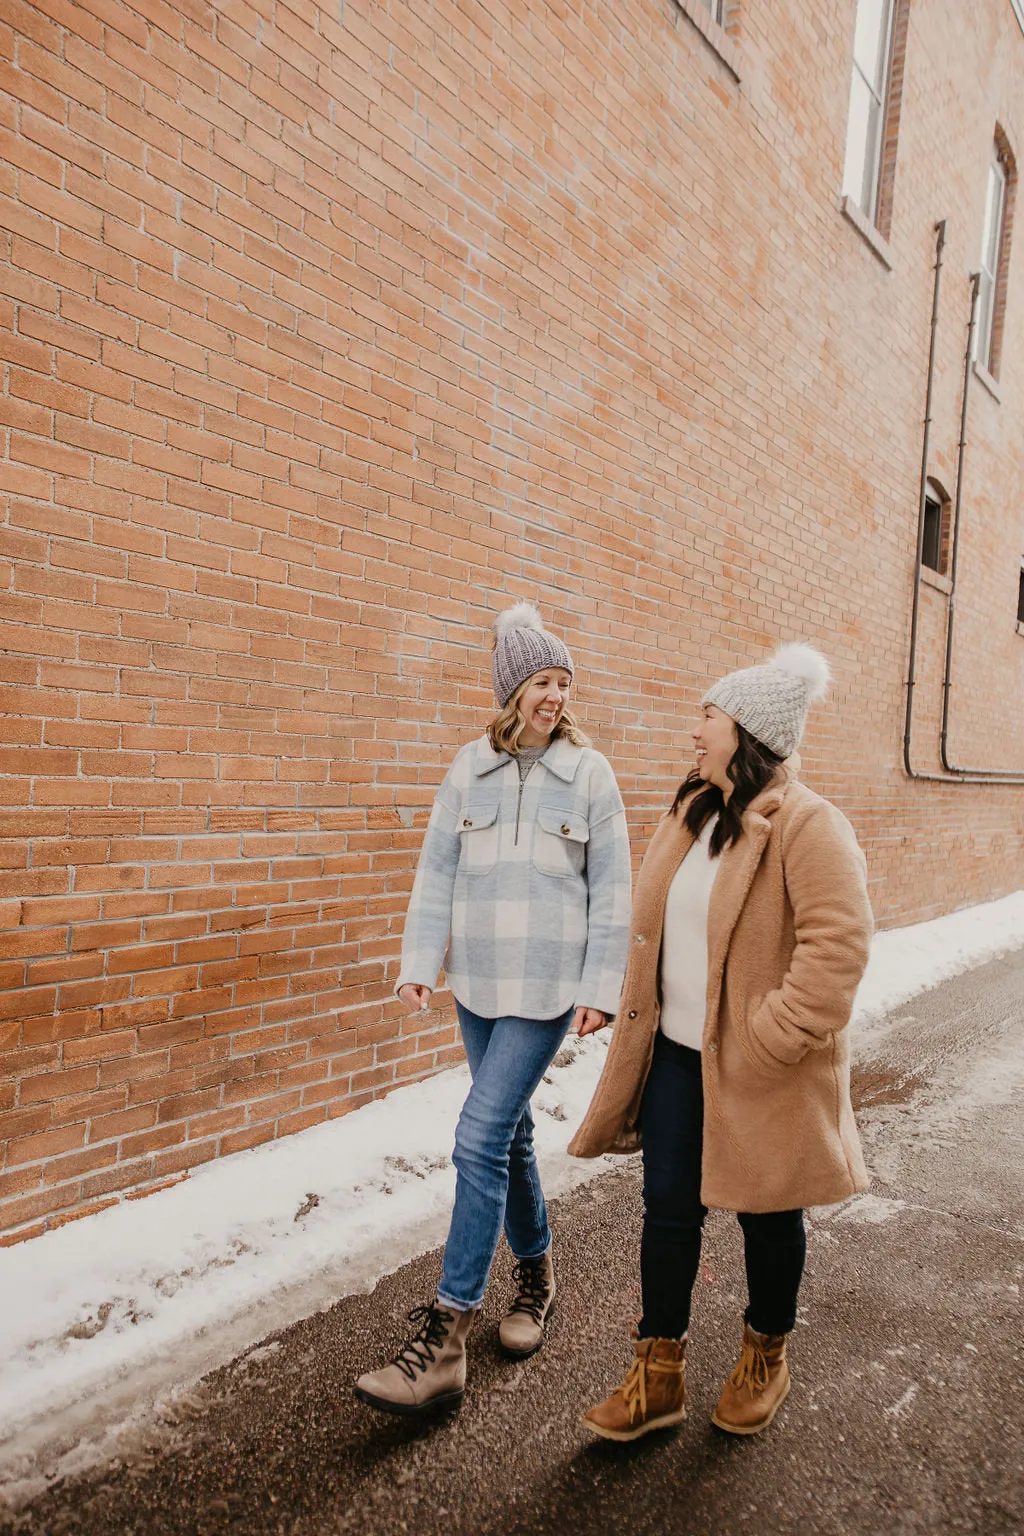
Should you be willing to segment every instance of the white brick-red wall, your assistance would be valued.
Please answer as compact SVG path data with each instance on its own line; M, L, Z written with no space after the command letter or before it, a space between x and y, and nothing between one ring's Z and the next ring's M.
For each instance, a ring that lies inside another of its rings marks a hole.
M1024 39L1009 4L911 3L886 265L839 210L855 0L732 4L723 57L674 0L179 0L7 0L0 13L0 1079L0 1225L14 1238L350 1108L459 1055L444 998L425 1020L404 1018L390 997L405 901L427 806L447 760L489 717L487 621L509 599L535 598L578 657L580 714L621 775L637 851L689 765L687 721L707 681L785 638L816 641L832 659L837 683L806 738L804 775L851 815L867 852L878 921L903 924L1019 887L1024 863L1024 788L913 783L902 773L902 733L936 219L947 219L930 470L954 492L970 271L978 262L987 164L997 123L1018 157L1024 148ZM968 416L950 744L958 761L1024 769L1024 640L1013 623L1024 532L1021 436L1024 264L1011 249L998 400L975 379ZM935 770L946 594L923 591L914 759Z

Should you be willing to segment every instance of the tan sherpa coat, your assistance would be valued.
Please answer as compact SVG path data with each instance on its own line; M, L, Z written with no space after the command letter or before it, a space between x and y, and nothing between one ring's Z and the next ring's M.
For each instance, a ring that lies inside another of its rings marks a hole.
M867 963L872 925L863 854L844 815L783 769L744 811L739 841L722 853L710 900L708 923L708 987L702 1058L704 1101L702 1200L706 1205L757 1213L837 1203L868 1184L850 1099L848 1025L856 988ZM578 1157L637 1150L637 1117L659 1023L659 962L666 897L672 880L693 840L680 815L669 814L659 823L643 862L635 891L628 969L607 1062L588 1112L568 1149Z

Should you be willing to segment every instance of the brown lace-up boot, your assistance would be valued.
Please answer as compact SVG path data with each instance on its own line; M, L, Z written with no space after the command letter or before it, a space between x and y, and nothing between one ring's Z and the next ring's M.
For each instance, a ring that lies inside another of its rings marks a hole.
M630 1441L650 1431L679 1424L685 1419L685 1358L686 1340L646 1338L635 1341L636 1356L623 1382L610 1396L587 1413L582 1422L591 1431L604 1438L619 1441Z
M757 1433L769 1425L789 1392L791 1383L786 1354L787 1335L760 1334L745 1323L741 1357L725 1386L711 1420L719 1428L732 1434L745 1435Z
M517 1261L514 1276L518 1289L512 1304L499 1326L499 1339L505 1351L516 1358L524 1358L533 1354L543 1342L545 1322L552 1312L555 1295L555 1284L551 1255L550 1251L538 1259Z
M447 1308L436 1302L412 1309L408 1320L419 1325L417 1333L389 1365L377 1372L365 1374L355 1382L355 1394L362 1401L382 1411L401 1416L412 1416L457 1404L464 1395L466 1372L465 1340L476 1316L476 1311L459 1311Z

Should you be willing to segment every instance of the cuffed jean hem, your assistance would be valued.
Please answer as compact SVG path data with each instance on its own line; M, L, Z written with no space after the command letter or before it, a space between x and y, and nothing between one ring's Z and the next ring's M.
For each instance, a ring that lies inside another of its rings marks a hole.
M482 1305L483 1295L478 1301L470 1303L458 1301L445 1295L439 1290L436 1298L439 1305L454 1311L465 1312L479 1310Z
M535 1254L522 1254L516 1253L513 1249L513 1255L517 1262L536 1262L544 1257L551 1252L552 1244L549 1237L548 1242Z

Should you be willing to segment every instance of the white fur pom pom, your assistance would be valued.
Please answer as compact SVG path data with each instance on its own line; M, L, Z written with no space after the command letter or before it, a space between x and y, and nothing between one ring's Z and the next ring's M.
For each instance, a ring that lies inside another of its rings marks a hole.
M806 682L809 702L821 699L826 692L830 679L830 671L828 663L824 656L809 644L796 642L782 645L771 659L771 664L792 675L802 678Z
M540 614L535 607L525 601L519 603L497 615L493 627L496 635L499 639L512 629L530 629L541 630L543 626Z

